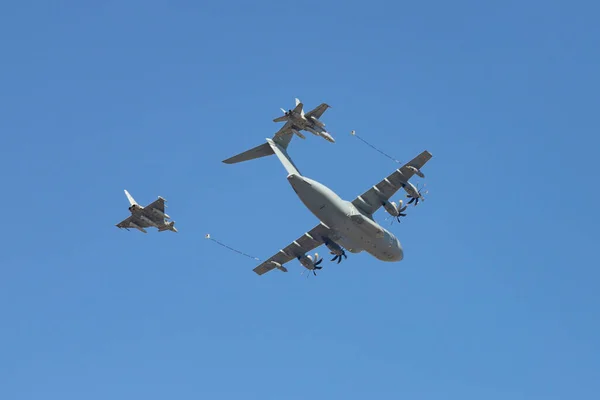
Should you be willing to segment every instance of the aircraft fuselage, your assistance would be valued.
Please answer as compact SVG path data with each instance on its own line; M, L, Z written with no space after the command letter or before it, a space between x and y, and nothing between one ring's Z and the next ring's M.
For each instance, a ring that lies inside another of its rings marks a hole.
M399 261L403 259L403 250L401 244L395 236L375 222L372 217L362 213L350 202L342 199L334 192L323 184L308 178L295 174L290 174L287 178L295 192L307 208L322 222L335 232L335 237L329 238L353 253L365 251L382 261Z
M178 231L174 227L174 222L169 222L164 218L171 218L159 210L152 208L151 209L139 206L132 206L129 208L132 215L136 218L142 221L148 225L156 228L160 231L169 230Z
M294 115L290 117L291 126L299 130L304 130L309 132L315 135L320 136L327 140L331 142L336 142L333 138L324 128L313 121L300 116Z

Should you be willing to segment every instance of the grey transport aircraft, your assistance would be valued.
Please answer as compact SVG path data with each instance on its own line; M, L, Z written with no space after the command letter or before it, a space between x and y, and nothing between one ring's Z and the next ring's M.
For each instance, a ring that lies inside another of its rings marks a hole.
M290 133L295 134L304 140L305 137L300 131L304 130L321 137L330 142L334 143L335 141L330 133L326 132L325 125L322 121L318 120L330 106L326 103L322 103L314 109L304 114L303 105L300 100L296 98L295 100L296 104L295 108L286 111L282 108L284 115L273 120L275 122L281 122L286 121L286 124L275 134L281 136Z
M145 207L139 205L126 189L124 191L130 203L129 211L130 211L132 215L115 225L119 228L124 228L130 230L127 228L134 228L139 230L144 233L148 232L143 228L156 227L159 232L169 230L177 233L177 230L174 226L175 221L166 221L171 218L165 213L165 199L159 196L158 199Z
M352 201L343 200L332 190L320 183L302 175L289 156L286 150L293 134L282 136L275 135L272 139L267 138L266 143L223 161L228 164L237 163L275 154L288 172L287 179L302 202L319 220L319 224L255 268L254 272L261 275L274 269L287 272L284 264L294 259L298 259L302 266L316 274L314 270L321 269L322 259L318 259L318 253L313 257L306 254L324 243L334 257L331 261L341 261L342 257L347 258L344 248L353 254L365 251L381 261L392 262L402 260L404 256L402 247L398 239L374 220L373 215L382 205L390 215L399 219L407 206L402 207L403 202L395 203L388 200L400 189L404 189L411 203L423 198L421 193L408 181L414 175L423 176L420 170L432 157L431 153L424 151Z

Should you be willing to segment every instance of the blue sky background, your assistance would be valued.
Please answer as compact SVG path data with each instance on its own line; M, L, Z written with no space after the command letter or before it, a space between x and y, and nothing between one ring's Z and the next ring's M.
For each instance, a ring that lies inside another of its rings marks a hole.
M347 1L266 2L114 1L2 2L0 14L0 160L4 216L0 239L0 398L5 399L326 399L403 398L426 399L541 399L594 398L600 391L599 293L597 178L600 36L598 2L536 1L369 2ZM339 266L327 261L318 277L303 278L299 263L290 263L287 275L276 271L258 278L252 271L256 263L204 239L205 233L264 259L318 223L291 190L280 162L271 157L239 165L224 165L221 160L259 144L279 128L272 120L298 96L309 110L323 101L333 105L322 118L338 142L332 144L309 134L304 141L294 138L289 151L304 174L322 182L350 201L397 167L349 134L351 130L405 162L426 148L435 156L424 169L429 195L402 223L391 228L403 244L406 259L399 263L381 263L367 254L352 255ZM143 205L164 196L180 233L120 231L114 225L128 215L125 188Z

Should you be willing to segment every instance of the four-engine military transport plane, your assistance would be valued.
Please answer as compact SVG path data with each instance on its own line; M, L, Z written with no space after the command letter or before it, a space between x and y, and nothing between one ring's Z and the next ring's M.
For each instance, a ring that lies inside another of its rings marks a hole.
M117 227L129 230L128 228L135 228L146 234L148 232L143 228L152 227L156 227L159 232L169 230L177 233L177 230L174 226L175 221L168 222L169 216L165 214L166 200L159 196L158 199L145 207L139 205L129 193L126 189L124 191L130 203L129 211L131 212L131 216L130 216L116 225Z
M267 143L225 160L229 164L241 162L269 155L276 154L288 173L287 178L293 189L304 204L319 220L319 224L254 269L257 274L261 275L276 268L287 273L284 264L296 258L301 264L316 275L315 269L322 269L319 265L322 261L316 253L314 258L306 254L324 243L335 257L330 261L339 260L347 257L343 248L353 253L365 251L380 260L389 262L403 260L403 250L401 244L393 234L382 227L373 219L373 213L383 206L390 215L398 218L406 207L402 208L402 200L398 206L389 200L399 189L404 188L411 200L422 198L421 193L408 181L415 174L422 176L420 170L433 156L426 150L351 202L343 200L334 192L322 184L302 175L294 164L286 151L289 140L283 142L276 137L272 140L267 138Z
M295 99L296 105L294 109L286 111L283 108L284 115L273 120L275 122L281 122L286 121L286 123L275 135L280 135L286 133L293 133L305 140L305 136L299 131L304 130L312 133L315 135L323 137L327 141L334 143L335 141L331 135L326 131L324 123L319 120L322 115L330 106L326 103L322 103L314 109L305 114L303 110L303 105L298 98Z

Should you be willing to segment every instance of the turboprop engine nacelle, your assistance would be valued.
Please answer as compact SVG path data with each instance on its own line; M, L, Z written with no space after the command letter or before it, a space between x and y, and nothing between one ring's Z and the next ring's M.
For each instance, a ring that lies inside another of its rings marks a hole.
M318 260L318 253L315 253L314 260L311 256L307 256L306 254L303 255L298 257L298 259L302 265L306 268L310 270L320 269L323 268L317 265L323 260Z
M386 212L392 216L397 217L400 213L400 209L402 208L403 202L401 199L398 206L396 203L387 201L383 205Z
M343 252L342 248L336 243L329 240L328 239L325 243L327 248L330 250L331 254L337 255L341 255Z
M411 197L420 197L419 193L417 189L412 183L408 182L404 184L403 183L403 187L409 195Z

